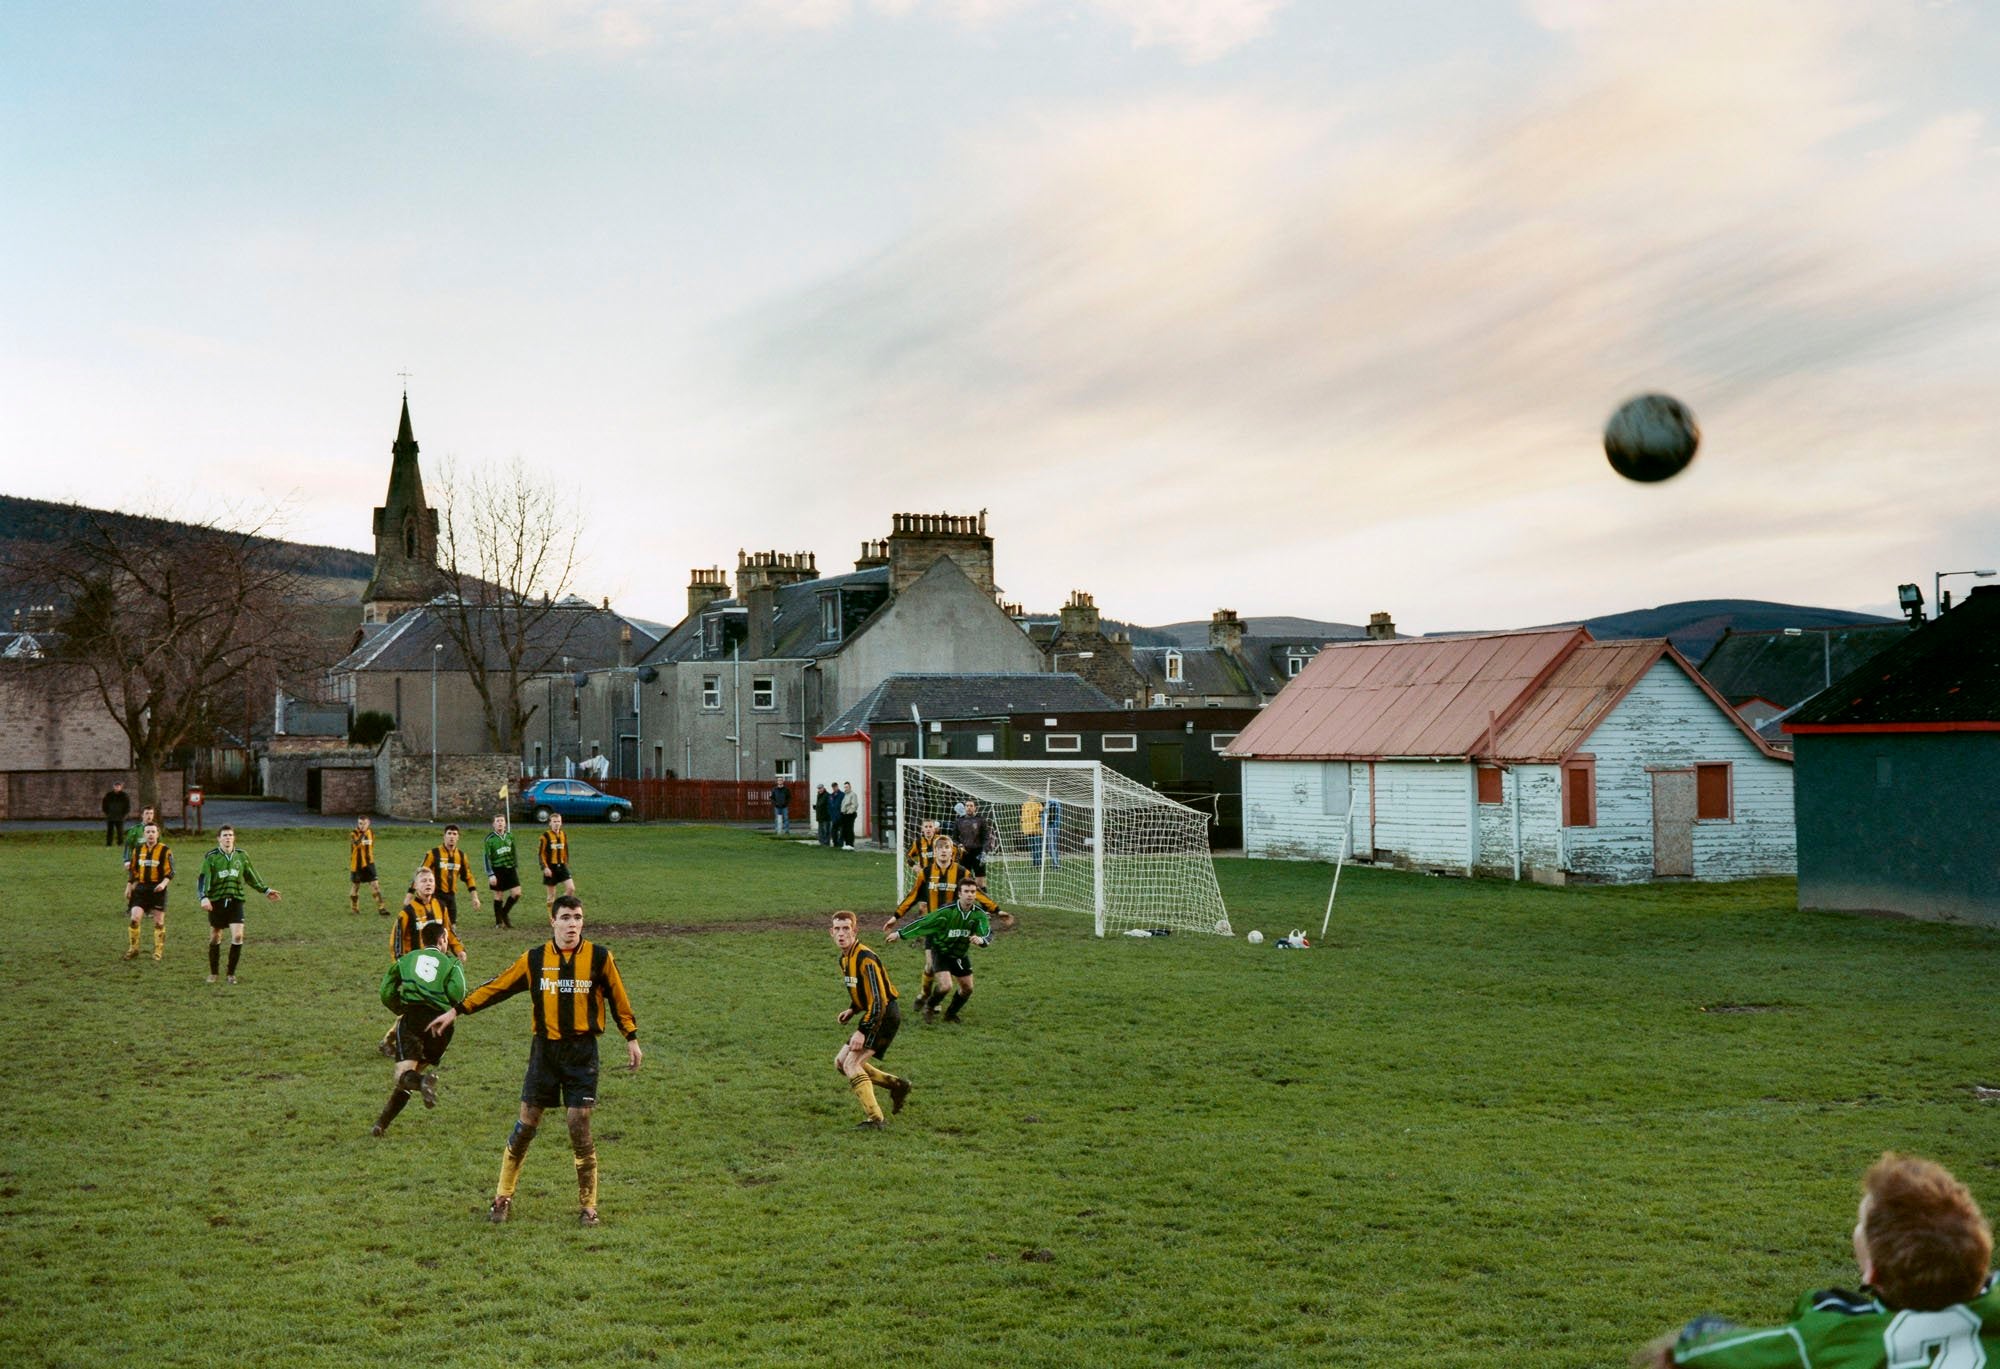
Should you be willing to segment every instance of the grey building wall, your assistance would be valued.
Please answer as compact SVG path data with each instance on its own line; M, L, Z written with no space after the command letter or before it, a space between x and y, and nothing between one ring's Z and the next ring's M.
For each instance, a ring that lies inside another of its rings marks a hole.
M1798 848L1798 896L1801 909L1893 912L1909 916L1972 921L2000 927L2000 827L1995 776L2000 776L2000 733L1952 732L1933 734L1800 735L1795 738L1795 796Z
M1040 650L996 604L949 562L940 562L890 604L827 665L830 692L825 717L835 717L895 673L1026 673L1047 669Z

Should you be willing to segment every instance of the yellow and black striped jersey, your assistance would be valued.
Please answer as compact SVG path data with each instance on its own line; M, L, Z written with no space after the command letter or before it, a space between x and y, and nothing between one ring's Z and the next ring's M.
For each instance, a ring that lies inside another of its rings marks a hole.
M141 844L133 850L127 862L128 875L132 881L139 883L154 883L171 879L173 874L171 850L163 843Z
M372 829L366 831L355 829L350 832L350 874L358 873L362 868L375 864L375 837Z
M573 952L564 954L552 940L524 952L508 969L470 992L456 1010L467 1015L522 991L532 994L532 1034L554 1040L600 1035L604 1029L607 1002L626 1039L637 1038L636 1020L610 950L584 938Z
M469 886L471 878L469 859L462 848L440 846L427 850L422 860L421 868L433 871L436 881L436 893L455 895L461 886Z
M445 927L444 948L454 955L463 955L464 948L456 936L450 913L435 899L422 899L411 893L397 914L392 925L390 952L393 961L407 952L421 948L420 930L426 922L439 922Z
M538 857L540 865L546 869L551 869L557 865L566 865L568 861L568 833L549 830L545 830L540 836L538 846Z
M842 976L850 996L850 1005L860 1016L860 1026L865 1031L875 1027L890 1004L897 1000L898 994L879 956L870 948L858 942L841 954L840 960Z
M970 871L955 861L941 865L934 859L925 862L912 886L896 909L898 919L911 911L931 912L955 900L958 883L972 877Z
M936 832L927 838L920 833L910 843L904 854L905 862L913 866L921 866L929 859L936 839Z

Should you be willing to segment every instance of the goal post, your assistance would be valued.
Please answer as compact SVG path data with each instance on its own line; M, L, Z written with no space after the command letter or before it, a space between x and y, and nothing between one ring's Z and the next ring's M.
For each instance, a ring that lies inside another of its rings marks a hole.
M988 818L992 835L985 852L989 891L1002 906L1042 907L1090 914L1097 935L1141 927L1232 934L1209 853L1208 815L1168 798L1095 761L1015 761L935 760L899 757L894 810L898 899L908 890L915 873L903 858L926 820L936 821L942 834L953 836L958 807L970 801Z

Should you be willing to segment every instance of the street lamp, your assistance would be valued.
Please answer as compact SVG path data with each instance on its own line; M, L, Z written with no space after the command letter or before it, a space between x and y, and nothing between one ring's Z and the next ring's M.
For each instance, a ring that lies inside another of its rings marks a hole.
M1947 571L1934 572L1934 593L1935 611L1940 617L1949 607L1949 601L1941 594L1941 579L1956 576L1972 576L1978 578L1991 578L2000 574L2000 570L1990 569Z
M431 708L430 731L431 767L431 817L434 822L438 815L438 756L437 733L437 692L438 664L445 644L434 643L431 674Z
M1823 688L1830 687L1831 681L1830 658L1830 628L1818 629L1823 640L1823 661L1824 677ZM1801 637L1805 630L1800 628L1785 628L1782 633L1789 637Z

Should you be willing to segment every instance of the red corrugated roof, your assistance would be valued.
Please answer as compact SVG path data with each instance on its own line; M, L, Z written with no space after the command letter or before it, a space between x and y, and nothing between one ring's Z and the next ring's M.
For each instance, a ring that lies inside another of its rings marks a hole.
M1503 730L1539 681L1590 637L1583 628L1570 628L1390 642L1344 643L1325 647L1229 747L1231 754L1306 760L1376 759L1397 756L1465 756L1486 750L1485 733L1496 716Z
M1559 662L1547 680L1527 698L1513 720L1502 728L1492 751L1492 758L1506 762L1553 763L1574 752L1608 712L1667 651L1664 639L1583 643Z

